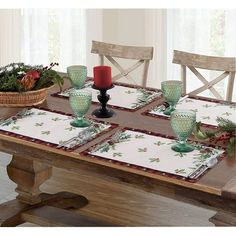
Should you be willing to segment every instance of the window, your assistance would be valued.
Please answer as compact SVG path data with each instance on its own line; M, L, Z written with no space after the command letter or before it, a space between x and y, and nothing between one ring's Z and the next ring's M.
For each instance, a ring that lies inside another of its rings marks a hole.
M65 71L67 66L73 64L86 64L86 33L85 31L86 17L84 9L23 9L21 12L21 25L22 29L21 40L21 58L24 62L32 64L48 64L51 62L59 62L59 70Z
M168 9L167 12L167 79L178 79L180 75L179 66L172 64L172 53L174 49L206 55L223 56L229 56L236 57L236 29L235 25L236 17L236 9L227 10L221 9ZM191 72L187 74L189 83L188 84L187 90L192 90L197 86L202 84L196 80ZM219 91L224 98L226 91L226 80L216 85L217 90ZM203 70L201 71L207 78L213 78L217 77L218 73L209 73ZM206 91L203 95L211 96L211 94ZM236 100L236 94L234 91L234 100Z

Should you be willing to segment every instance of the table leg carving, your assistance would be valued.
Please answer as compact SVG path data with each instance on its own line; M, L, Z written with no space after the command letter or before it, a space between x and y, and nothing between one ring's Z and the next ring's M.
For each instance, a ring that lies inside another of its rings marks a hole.
M221 226L219 227L226 226L236 226L236 213L225 212L219 211L221 212L217 212L214 216L209 219L209 221L213 223L214 224L216 225L214 226Z
M52 167L49 166L20 156L13 156L12 160L10 163L7 167L7 172L10 179L17 184L16 192L18 193L17 199L21 202L32 205L40 202L41 201L40 197L40 193L39 186L45 182L45 181L51 177L52 173Z
M16 192L18 193L17 199L4 203L0 205L0 226L16 226L25 222L24 216L24 212L34 209L39 208L46 205L56 208L67 209L78 209L88 204L88 200L83 196L72 193L66 192L62 192L54 194L41 193L39 188L45 181L51 177L52 173L52 167L39 162L28 159L21 156L13 156L12 160L7 167L7 171L9 178L17 184ZM31 217L33 220L34 218L32 215Z
M53 194L41 193L40 196L41 202L37 204L33 205L26 204L21 202L17 199L4 203L0 205L0 226L5 227L7 227L16 226L25 222L25 218L21 216L26 212L30 210L39 208L45 205L60 209L79 209L87 205L88 204L88 200L83 196L67 192L58 192L60 193ZM33 221L29 221L27 222L35 223L37 223Z

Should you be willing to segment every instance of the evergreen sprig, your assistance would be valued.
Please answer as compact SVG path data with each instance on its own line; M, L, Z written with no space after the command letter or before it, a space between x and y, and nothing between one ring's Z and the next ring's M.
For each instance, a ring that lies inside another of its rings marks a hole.
M228 132L231 133L235 131L236 129L236 123L235 123L232 121L231 120L220 117L217 117L216 122L217 120L218 126L220 131L224 132Z
M27 65L23 63L12 63L0 68L0 91L3 92L23 92L33 90L38 90L40 89L49 87L54 84L58 84L61 90L64 81L62 77L54 70L52 68L56 65L58 65L58 63L51 63L50 66L45 67L41 65L34 65L36 66ZM39 75L39 77L33 84L33 86L27 87L26 88L22 82L21 84L21 82L26 74L32 71L36 71Z
M218 125L216 131L208 130L204 130L204 132L201 128L201 122L197 122L196 124L194 133L195 137L201 140L205 140L208 139L211 143L215 143L222 142L228 145L226 150L229 157L235 157L236 155L236 123L228 119L226 119L222 117L217 117L216 122L217 120Z

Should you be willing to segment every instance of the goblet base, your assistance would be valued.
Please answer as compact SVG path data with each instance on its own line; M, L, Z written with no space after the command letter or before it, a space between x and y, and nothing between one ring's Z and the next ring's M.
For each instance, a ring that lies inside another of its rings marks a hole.
M177 152L180 152L185 153L190 152L194 150L194 146L191 145L186 143L176 143L175 145L171 146L171 149Z
M70 124L71 126L76 127L87 127L91 125L91 122L87 120L83 119L78 120L78 119L71 121Z
M92 112L92 115L96 116L98 118L109 118L113 116L114 114L115 116L115 112L113 110L109 109L105 109L105 110L101 108L97 109Z

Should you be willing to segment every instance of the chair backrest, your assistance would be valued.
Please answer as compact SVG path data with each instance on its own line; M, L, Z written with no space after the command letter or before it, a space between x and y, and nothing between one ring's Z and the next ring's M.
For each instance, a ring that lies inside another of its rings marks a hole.
M216 57L196 54L180 51L174 50L173 57L173 63L181 65L181 78L183 82L184 86L184 93L186 93L186 68L189 68L195 75L203 84L202 86L188 93L188 94L192 95L196 95L208 89L209 89L214 96L218 99L229 101L232 101L233 88L236 68L236 57ZM214 71L222 71L222 74L216 78L210 81L204 78L204 77L196 68L204 69ZM226 96L225 100L216 90L213 86L228 77L228 82Z
M142 86L146 86L149 64L150 60L152 60L153 56L153 47L146 47L128 46L112 44L101 42L96 41L92 41L92 47L91 52L99 55L99 65L104 65L104 57L108 59L119 71L120 73L114 76L113 77L113 81L115 81L123 77L127 78L128 80L133 82L136 83L134 79L131 77L130 72L134 71L136 69L143 64L142 82ZM122 58L126 59L137 60L137 62L131 66L126 69L125 69L113 58Z

